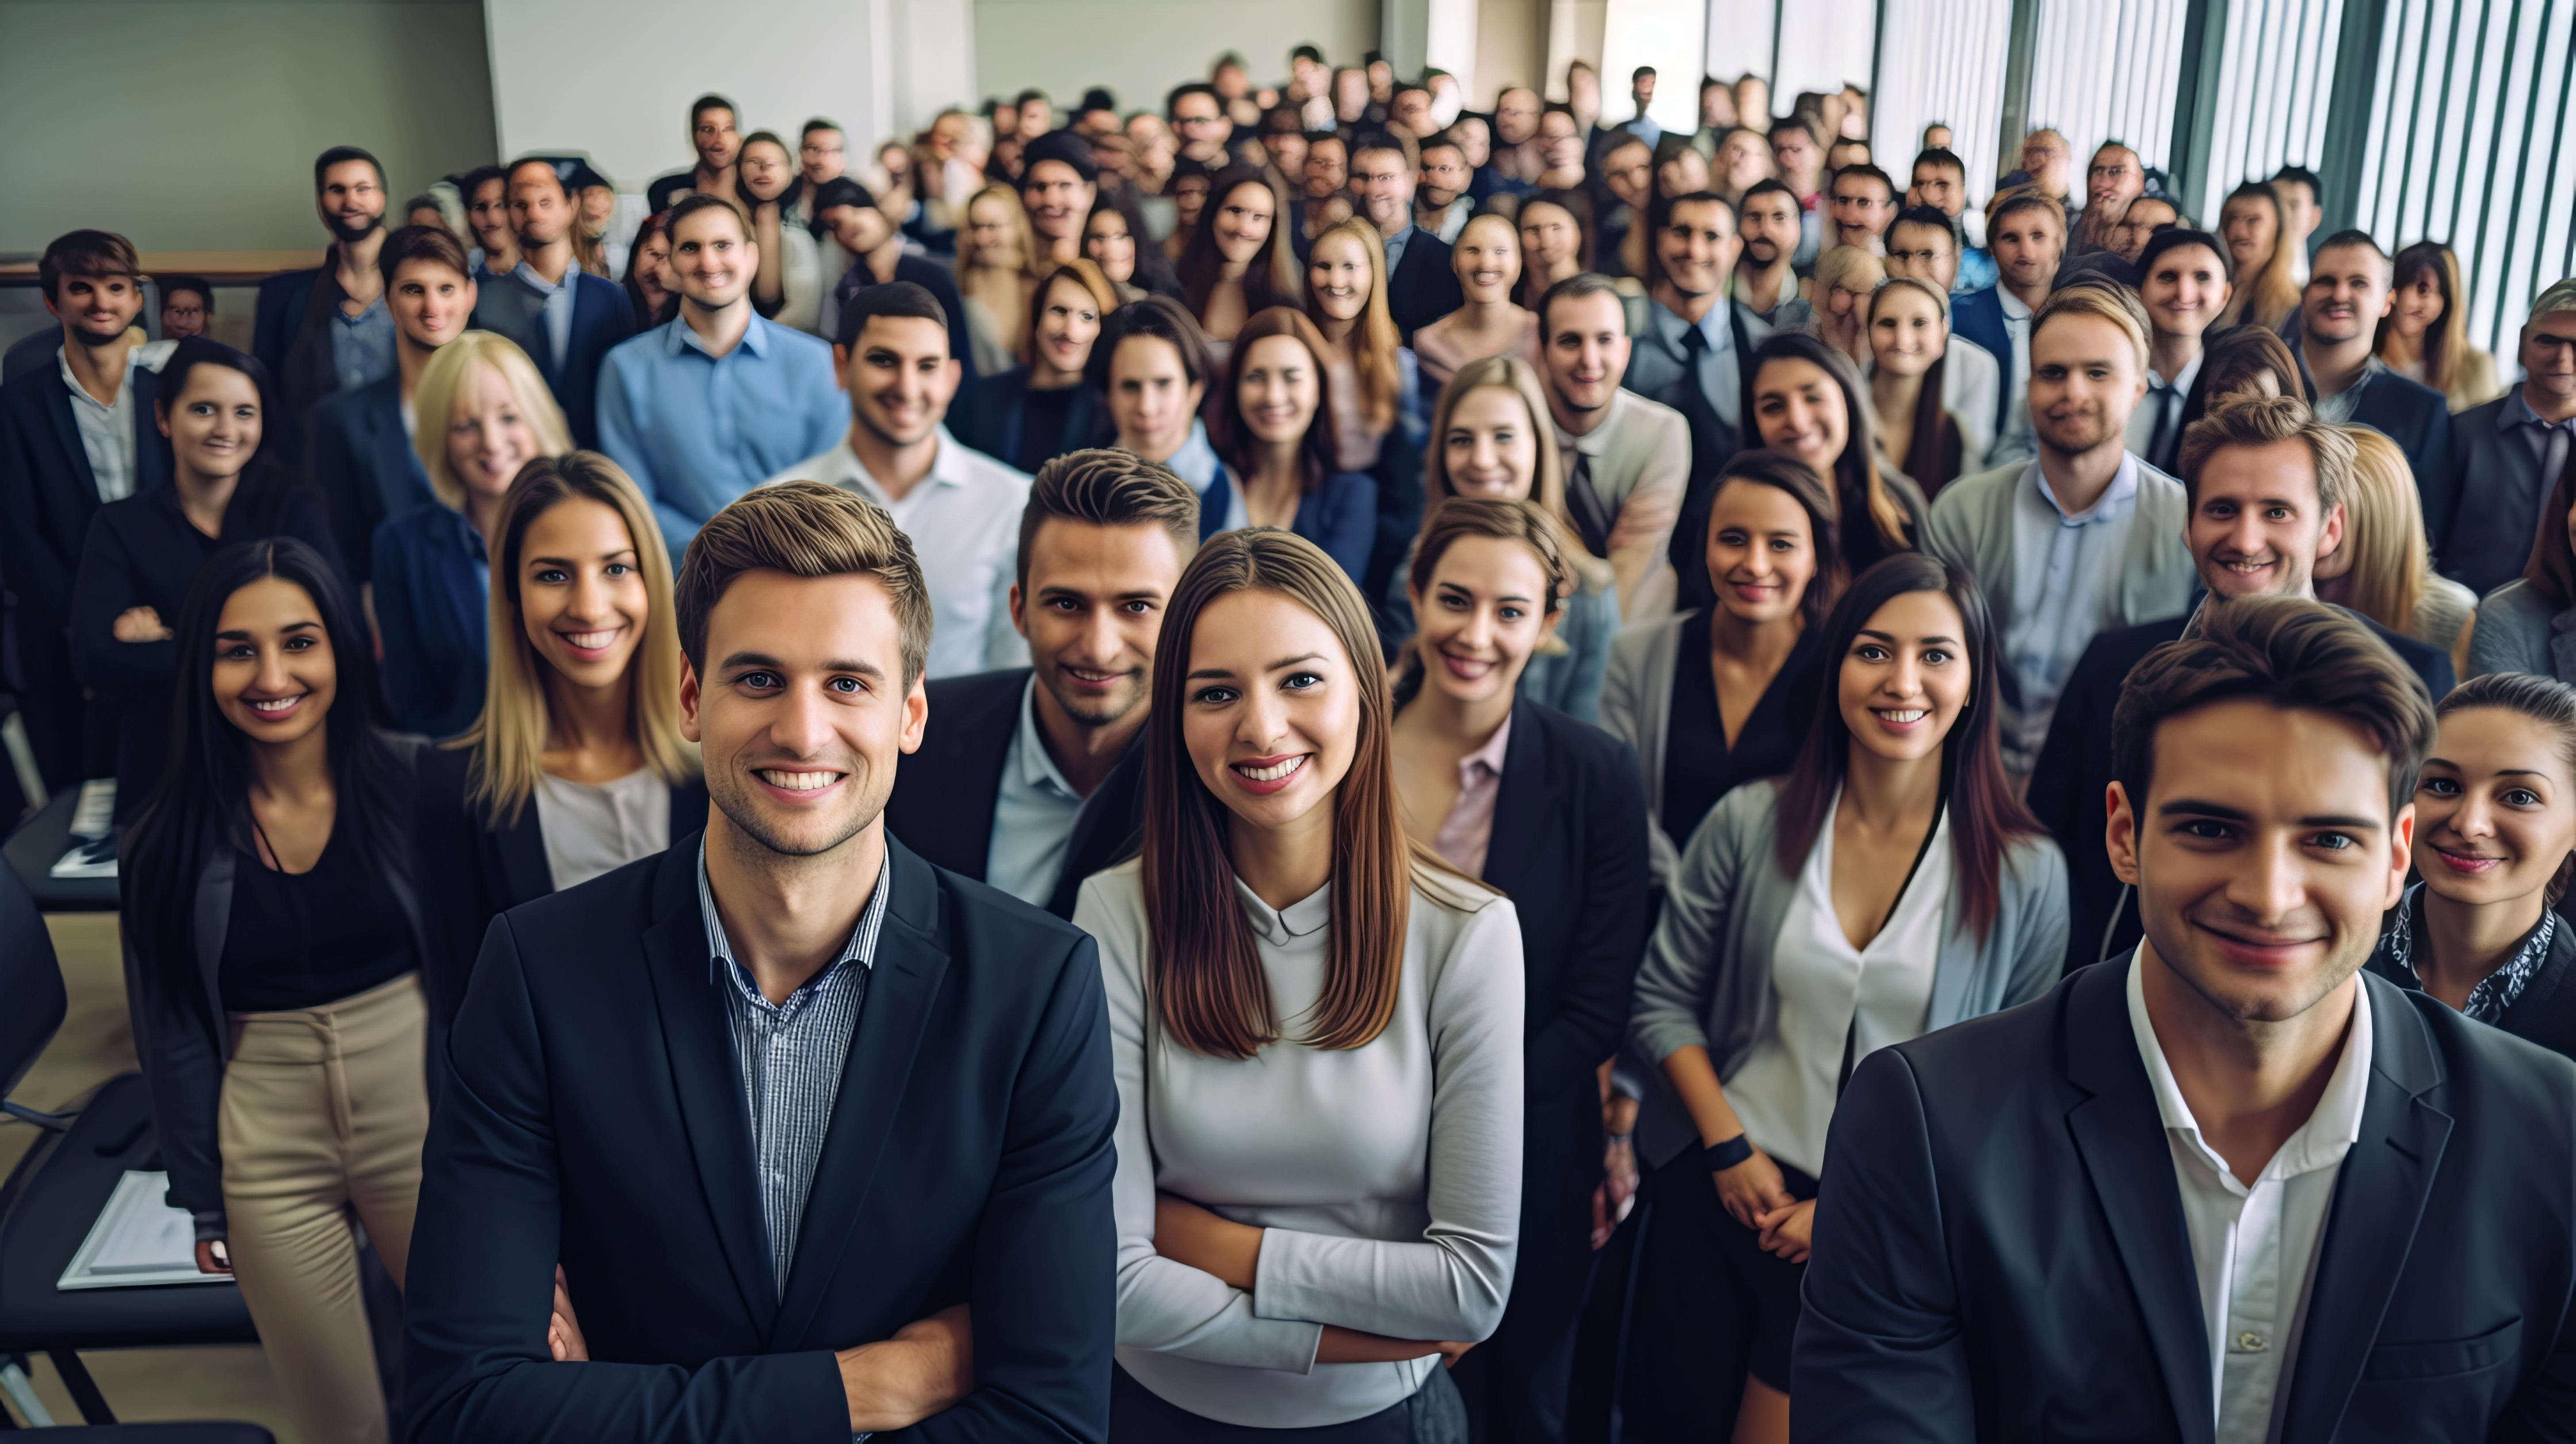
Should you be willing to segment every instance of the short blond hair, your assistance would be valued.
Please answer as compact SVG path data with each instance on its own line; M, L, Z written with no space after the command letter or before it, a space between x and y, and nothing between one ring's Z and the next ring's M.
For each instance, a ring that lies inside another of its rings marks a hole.
M2030 334L2034 339L2050 319L2062 315L2085 315L2104 320L2120 330L2130 342L2140 372L2148 368L2150 348L2149 318L2136 291L2107 279L2097 281L2089 279L2074 281L2053 291L2031 319Z
M2185 430L2178 463L2186 492L2196 501L2198 478L2208 459L2220 450L2236 447L2254 448L2293 440L2306 443L2312 456L2321 511L2330 512L2345 501L2357 459L2353 440L2341 429L2318 420L2304 399L2285 396L2256 396L2229 399Z
M736 578L747 571L770 570L805 579L858 574L876 578L891 594L899 628L904 687L908 690L923 674L933 629L932 607L912 542L885 511L856 493L806 479L758 486L725 506L701 527L687 549L675 586L681 647L693 670L704 677L709 619L714 606Z
M465 511L466 493L449 463L447 441L455 410L474 378L488 371L499 375L526 418L542 456L559 456L573 449L567 423L547 384L527 354L507 337L488 331L467 330L436 350L424 367L414 395L417 420L414 449L436 498L453 511Z

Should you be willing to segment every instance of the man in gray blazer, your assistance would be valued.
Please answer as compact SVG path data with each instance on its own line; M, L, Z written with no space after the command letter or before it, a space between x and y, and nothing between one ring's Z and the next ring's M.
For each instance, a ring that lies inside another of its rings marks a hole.
M2576 278L2553 283L2536 299L2519 338L2523 382L2503 396L2454 417L2449 437L2456 488L2453 516L2426 516L2427 527L2445 542L2436 559L2437 570L2482 596L2522 574L2538 526L2551 523L2540 515L2567 463L2576 439ZM2475 526L2453 526L2453 518L2477 518Z
M1539 309L1543 373L1556 443L1563 457L1567 508L1588 552L1610 561L1617 578L1621 618L1630 623L1661 617L1673 608L1674 577L1666 556L1690 474L1693 438L1682 413L1622 387L1630 356L1624 306L1608 277L1585 272L1554 284L1542 298Z
M2181 614L2189 605L2195 572L2183 535L2187 504L2181 484L2125 449L2126 423L2147 388L2148 320L2134 293L2122 287L2078 284L2055 292L2032 319L2029 406L2039 457L1961 478L1939 492L1930 511L1924 547L1974 574L1997 621L2005 678L2001 731L2006 768L2019 777L2032 769L2068 676L2096 632Z

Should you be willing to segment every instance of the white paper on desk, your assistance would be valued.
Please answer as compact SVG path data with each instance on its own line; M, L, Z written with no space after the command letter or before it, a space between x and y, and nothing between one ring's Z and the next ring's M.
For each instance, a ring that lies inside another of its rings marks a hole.
M199 1273L194 1260L194 1223L189 1212L165 1204L166 1172L126 1171L58 1282L58 1291L189 1283L231 1283L231 1275Z
M60 880L87 879L113 879L118 876L116 863L117 845L112 831L117 782L113 778L85 780L78 793L69 830L70 848L51 868L51 877Z

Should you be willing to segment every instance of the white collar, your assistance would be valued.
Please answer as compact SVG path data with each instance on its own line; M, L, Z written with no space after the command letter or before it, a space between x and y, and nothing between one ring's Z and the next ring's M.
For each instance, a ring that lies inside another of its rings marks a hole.
M2337 1165L2360 1138L2373 1052L2373 1021L2367 985L2356 975L2349 983L2355 990L2350 1021L2339 1060L2310 1117L2286 1140L2258 1176L2257 1182L2276 1181ZM2182 1139L2237 1194L2249 1192L2207 1142L2182 1093L2157 1038L2142 995L2143 949L2132 953L2126 984L2127 1006L2135 1042L2147 1071L2163 1126Z
M857 456L846 429L837 443L819 462L816 470L827 473L816 478L844 488L858 490L889 509L895 502ZM936 447L929 471L904 500L920 495L925 485L962 486L969 481L963 449L941 423L936 429Z
M1630 394L1624 386L1616 387L1600 421L1591 431L1578 435L1568 431L1550 415L1551 426L1560 450L1571 449L1590 456L1600 456L1606 452L1630 402Z

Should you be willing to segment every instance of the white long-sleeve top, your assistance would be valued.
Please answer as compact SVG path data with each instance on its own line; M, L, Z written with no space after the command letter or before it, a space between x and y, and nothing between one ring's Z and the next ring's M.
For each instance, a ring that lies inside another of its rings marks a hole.
M1524 989L1520 932L1512 905L1466 884L1417 870L1409 908L1398 1002L1387 1028L1362 1048L1322 1051L1295 1041L1325 979L1331 888L1275 911L1237 882L1285 1038L1246 1061L1199 1055L1173 1045L1149 1015L1143 976L1149 938L1138 862L1131 861L1085 882L1074 920L1097 940L1104 973L1120 1102L1114 1199L1118 1230L1118 1363L1162 1399L1205 1418L1244 1426L1311 1427L1357 1420L1409 1398L1440 1360L1318 1366L1314 1360L1324 1324L1412 1340L1483 1341L1499 1323L1511 1282L1521 1190ZM1159 1189L1265 1230L1251 1292L1154 1252L1155 1196Z

